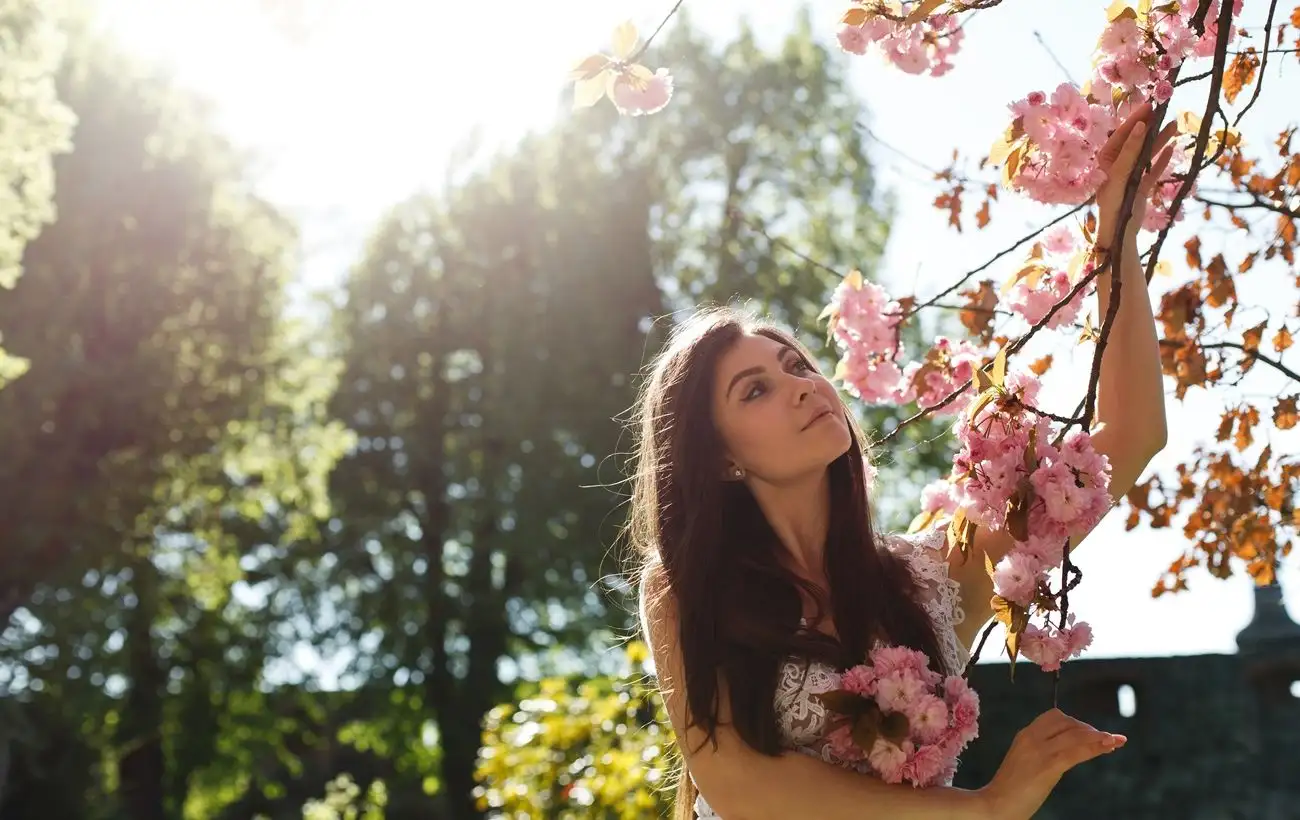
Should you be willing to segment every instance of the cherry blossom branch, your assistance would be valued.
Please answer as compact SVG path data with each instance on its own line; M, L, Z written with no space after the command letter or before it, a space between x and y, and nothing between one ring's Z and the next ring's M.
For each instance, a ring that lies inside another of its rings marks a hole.
M1065 297L1054 304L1048 312L1024 334L1006 348L1006 355L1008 359L1022 349L1035 335L1049 324L1056 313L1063 308L1100 275L1110 268L1110 262L1108 257L1092 271L1081 278ZM935 404L920 410L900 423L877 442L877 446L882 446L893 438L905 427L945 407L973 385L974 380L970 379L949 393L946 397ZM981 370L987 374L992 368L992 361L981 366Z
M1174 225L1174 217L1178 214L1196 179L1206 152L1213 124L1214 115L1219 109L1219 99L1225 67L1229 28L1231 24L1233 3L1229 1L1220 4L1218 37L1216 43L1210 86L1205 109L1201 122L1188 172L1168 209L1170 220L1157 236L1145 274L1146 282L1151 282L1162 247ZM1202 0L1192 21L1193 26L1199 25L1198 31L1204 32L1204 18L1208 14L1209 0ZM1220 148L1226 140L1226 133L1225 139L1220 141Z
M998 261L1057 224L1072 216L1091 204L1090 200L1075 207L1032 231L1019 239L1013 244L997 253L982 264L966 273L951 286L935 295L929 299L916 305L902 317L904 321L912 315L924 308L932 306L945 297L955 292L967 283L970 279L986 270Z
M920 169L938 178L944 177L945 173L919 160L893 145L880 138L870 127L859 122L854 124L860 132L873 142L890 151ZM950 174L945 177L957 182L964 184L983 186L988 183L963 176Z
M734 208L729 212L731 217L738 220L751 230L763 237L770 245L781 248L808 264L842 279L845 274L833 267L810 256L796 248L788 241L772 235L756 220L746 216ZM977 314L1010 317L1016 316L1012 311L995 308L990 309L977 306L958 305L937 303L932 301L926 307L957 311L966 311Z
M898 23L912 23L916 21L911 10L896 14L888 11L882 0L854 0L854 2L866 8L877 16ZM1001 4L1002 0L948 0L950 10L944 13L957 15L962 13L989 9ZM936 10L943 2L930 2L926 0L917 0L913 7L929 8L925 16L931 11Z

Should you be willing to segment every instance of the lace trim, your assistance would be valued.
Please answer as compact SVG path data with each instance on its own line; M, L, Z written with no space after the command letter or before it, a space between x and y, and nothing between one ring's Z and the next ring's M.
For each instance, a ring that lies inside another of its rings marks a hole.
M966 619L960 598L960 584L949 576L945 555L946 541L946 527L936 526L920 533L892 536L891 551L907 560L913 574L924 585L919 601L934 625L944 660L953 674L959 673L969 658L969 651L957 638L955 627Z

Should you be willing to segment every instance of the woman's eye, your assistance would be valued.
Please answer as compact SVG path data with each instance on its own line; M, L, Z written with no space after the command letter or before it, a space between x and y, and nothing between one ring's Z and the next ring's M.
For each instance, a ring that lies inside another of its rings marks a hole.
M754 382L744 396L744 401L749 401L758 398L764 391L764 385L760 382Z
M797 359L794 365L794 369L801 371L810 372L812 369L809 364L801 359Z

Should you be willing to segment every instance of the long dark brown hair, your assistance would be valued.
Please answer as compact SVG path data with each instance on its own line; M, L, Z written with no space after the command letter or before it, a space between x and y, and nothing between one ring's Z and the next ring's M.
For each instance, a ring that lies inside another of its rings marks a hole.
M719 672L728 689L734 729L745 742L763 754L778 755L781 749L773 698L782 661L790 656L825 662L842 669L864 659L876 637L924 651L936 669L943 669L934 628L917 601L915 582L902 560L877 548L866 489L864 436L849 413L845 413L853 436L849 450L829 465L830 515L823 567L829 590L815 590L783 565L779 540L747 486L724 480L725 450L713 418L711 396L718 359L746 334L760 334L791 347L816 369L814 358L792 334L731 307L706 308L676 328L653 363L633 416L637 431L628 537L646 573L659 574L677 609L688 721L716 745ZM816 601L819 613L832 619L838 640L801 623L801 588ZM692 818L695 790L684 772L678 790L676 817Z

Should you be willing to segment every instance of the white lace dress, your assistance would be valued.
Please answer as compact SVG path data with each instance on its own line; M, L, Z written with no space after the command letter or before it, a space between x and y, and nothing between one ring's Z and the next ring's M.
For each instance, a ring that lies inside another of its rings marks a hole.
M892 534L885 537L885 548L905 560L922 587L920 603L934 624L940 651L947 669L960 670L968 659L968 650L957 638L955 626L964 620L958 584L948 577L945 557L946 543L945 527L932 527L916 534ZM825 707L811 695L838 689L841 677L833 667L817 662L808 663L791 658L781 668L775 695L775 709L783 744L791 750L818 758L828 763L862 769L837 759L825 741L828 717ZM702 796L696 800L695 813L698 818L719 818Z

